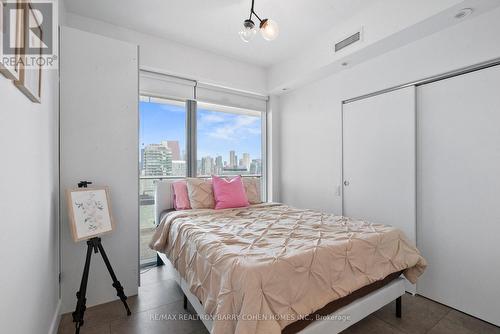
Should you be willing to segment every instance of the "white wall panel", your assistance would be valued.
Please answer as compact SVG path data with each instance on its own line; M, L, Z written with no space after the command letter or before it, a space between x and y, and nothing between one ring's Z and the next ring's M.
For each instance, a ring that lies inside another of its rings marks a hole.
M104 247L116 273L128 296L138 293L138 223L138 51L136 45L66 27L62 29L61 70L61 194L67 189L75 187L80 180L90 180L97 186L109 186L114 217L116 222L116 228L112 233L102 237ZM64 312L73 310L76 304L75 292L78 290L85 260L86 243L82 242L75 244L71 238L68 223L65 199L62 203L62 290ZM116 292L102 259L99 254L94 254L91 265L87 296L87 307L116 299Z

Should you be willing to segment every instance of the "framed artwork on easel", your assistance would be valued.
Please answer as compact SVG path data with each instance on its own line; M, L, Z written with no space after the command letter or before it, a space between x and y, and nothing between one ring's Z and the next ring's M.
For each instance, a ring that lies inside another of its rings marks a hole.
M84 315L86 308L86 294L92 254L100 253L107 268L113 282L112 286L116 289L117 295L120 299L125 307L128 317L132 314L126 301L127 297L124 292L124 288L118 280L111 265L111 263L103 247L100 235L110 232L114 229L114 224L111 212L111 208L109 196L109 191L107 187L103 187L87 188L93 182L87 181L79 181L77 189L70 189L66 191L68 210L70 221L71 232L75 242L86 240L87 246L86 258L80 288L77 293L77 304L75 310L72 314L73 320L75 324L76 333L80 333L80 329L84 324Z
M110 232L114 229L114 223L111 212L111 205L109 195L109 191L107 187L99 188L78 188L67 191L67 197L68 211L70 220L70 224L73 240L76 242L89 239Z

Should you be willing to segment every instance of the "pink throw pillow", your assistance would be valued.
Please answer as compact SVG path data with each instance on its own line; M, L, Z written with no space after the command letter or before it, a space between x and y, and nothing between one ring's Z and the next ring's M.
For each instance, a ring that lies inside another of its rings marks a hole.
M245 207L249 206L249 203L241 177L241 176L234 177L233 179L228 180L217 176L213 176L213 187L215 202L215 209L223 209L232 208Z
M188 190L186 181L184 180L182 181L177 181L172 183L173 190L174 194L174 208L177 210L184 210L191 209L190 202L188 194Z

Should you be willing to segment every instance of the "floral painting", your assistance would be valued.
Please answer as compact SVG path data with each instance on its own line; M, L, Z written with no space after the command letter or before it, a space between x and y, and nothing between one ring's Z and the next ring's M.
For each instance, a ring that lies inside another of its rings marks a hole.
M75 241L87 239L111 231L113 227L110 211L108 194L106 188L98 189L88 189L82 188L70 191L68 197L68 203L70 211L70 217L73 236Z

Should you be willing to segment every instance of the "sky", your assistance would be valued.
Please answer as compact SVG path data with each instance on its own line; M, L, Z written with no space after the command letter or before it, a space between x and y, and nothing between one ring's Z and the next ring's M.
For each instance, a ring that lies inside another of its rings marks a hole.
M261 159L261 121L259 117L226 113L202 109L198 109L197 121L198 153L198 159L207 156L215 157L221 155L224 161L229 161L229 150L235 150L238 158L242 158L243 153L249 153L252 159ZM166 140L178 140L181 152L185 152L186 144L186 112L184 106L180 106L146 102L140 102L140 149L152 143L159 143Z

